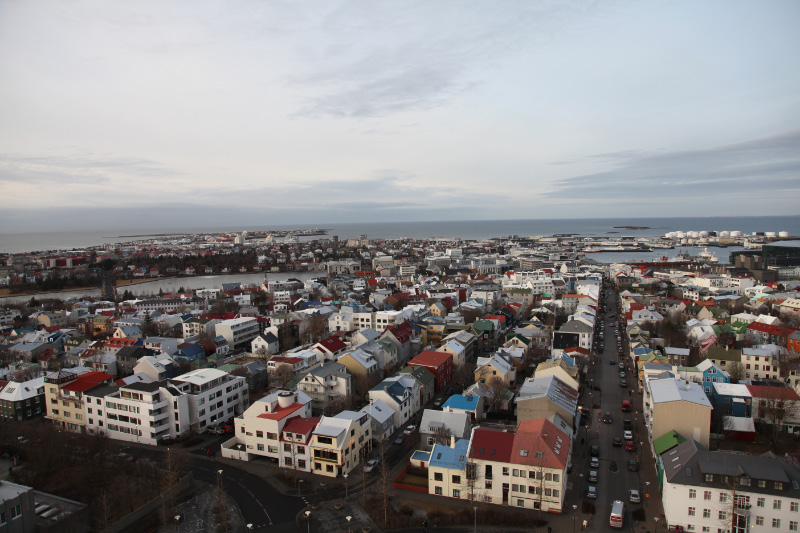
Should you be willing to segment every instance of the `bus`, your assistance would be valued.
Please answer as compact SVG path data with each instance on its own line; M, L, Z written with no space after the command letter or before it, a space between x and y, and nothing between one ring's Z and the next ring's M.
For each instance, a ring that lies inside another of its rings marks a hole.
M619 500L615 500L612 505L612 508L610 516L610 526L614 528L621 529L623 526L625 507L624 502Z

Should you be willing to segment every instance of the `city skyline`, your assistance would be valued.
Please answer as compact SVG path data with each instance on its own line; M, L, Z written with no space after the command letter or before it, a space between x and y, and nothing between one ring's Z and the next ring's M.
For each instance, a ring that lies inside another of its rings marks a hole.
M322 4L243 3L239 4L171 2L136 4L84 2L41 5L11 2L0 4L0 145L0 193L6 200L0 216L3 231L79 230L112 220L114 227L176 227L195 217L210 225L283 224L313 224L403 220L525 219L659 216L794 215L800 194L800 71L788 68L800 43L798 3L775 1L767 7L742 2L602 3L567 2L515 3L333 2Z

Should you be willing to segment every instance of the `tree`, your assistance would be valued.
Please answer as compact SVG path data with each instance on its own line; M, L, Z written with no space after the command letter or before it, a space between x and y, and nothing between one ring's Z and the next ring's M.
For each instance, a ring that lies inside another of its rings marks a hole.
M272 374L274 379L277 379L281 389L286 389L291 382L292 382L294 378L294 374L291 368L288 364L278 364L275 368Z
M744 378L744 367L741 362L735 361L728 366L727 371L729 375L731 383L735 384L739 383L740 380Z
M319 313L316 313L308 318L304 335L306 343L311 344L319 342L327 331L327 321L324 316Z
M759 399L758 411L761 418L767 422L772 427L772 441L776 441L781 427L787 418L793 418L797 414L798 408L797 401L789 398L777 397L777 394L786 391L793 391L789 389L776 388L772 397Z
M149 312L145 316L143 323L140 327L141 333L143 337L150 337L158 335L158 326L153 320Z
M390 486L390 471L386 461L387 453L387 442L384 440L380 442L378 447L381 459L378 468L378 488L380 501L384 514L384 519L383 523L384 527L388 524L388 511L391 503Z
M489 391L489 394L491 398L492 408L494 412L500 411L502 407L502 403L508 392L509 386L502 377L494 377L487 382L486 386Z

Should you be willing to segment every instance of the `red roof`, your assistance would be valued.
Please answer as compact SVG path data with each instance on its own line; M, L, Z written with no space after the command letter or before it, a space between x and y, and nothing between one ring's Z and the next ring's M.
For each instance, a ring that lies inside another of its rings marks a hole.
M413 328L406 322L397 325L389 326L383 332L382 336L389 332L402 344L409 342L411 338L413 333Z
M543 419L524 420L518 427L514 439L511 459L512 463L539 467L561 469L566 469L570 446L570 438L550 421ZM536 452L543 452L543 457L537 459Z
M438 368L445 364L448 359L452 359L452 354L445 352L440 352L428 350L425 350L408 362L408 365Z
M754 322L748 325L747 329L762 332L769 334L781 336L788 336L796 330L792 328L788 328L780 326L758 322Z
M792 388L786 387L760 386L756 385L746 385L752 396L758 398L800 401L800 397Z
M346 348L347 346L341 339L335 336L330 336L320 341L319 341L315 347L317 346L331 353L334 353L338 351Z
M307 436L306 443L311 437L311 433L317 426L321 419L317 417L304 418L300 417L294 417L287 421L283 428L280 440L283 440L283 432L290 433L299 434Z
M482 459L501 462L510 462L514 444L514 433L511 433L499 430L478 427L474 430L469 457L475 459Z
M274 412L270 413L263 413L257 416L261 418L273 420L280 420L292 413L303 407L303 404L295 403L282 409L279 405Z
M113 376L104 372L90 372L79 375L77 379L62 386L61 389L64 390L78 392L84 392L94 387L103 382L108 381L113 379Z
M566 354L573 353L579 353L583 355L588 355L590 350L577 346L574 347L570 347L563 350Z

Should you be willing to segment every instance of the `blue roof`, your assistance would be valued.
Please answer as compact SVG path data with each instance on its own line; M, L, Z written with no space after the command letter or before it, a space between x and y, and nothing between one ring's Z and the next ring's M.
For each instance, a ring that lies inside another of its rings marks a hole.
M430 460L430 456L431 456L430 452L420 451L422 450L418 450L413 453L411 460L420 461L426 462Z
M648 348L642 347L638 348L634 348L633 353L636 355L645 355L651 352L652 350Z
M563 359L566 362L571 366L574 367L576 366L575 362L575 358L569 356L565 354L563 354L559 357L551 359L547 359L547 362L554 362L559 359Z
M438 467L454 469L465 469L466 465L466 459L469 442L467 439L459 439L455 444L454 448L445 445L435 444L430 454L430 467Z
M478 400L477 396L464 396L457 394L452 396L444 403L443 408L447 408L458 409L468 411L473 411L477 408Z

